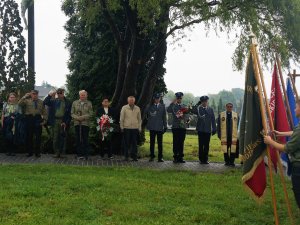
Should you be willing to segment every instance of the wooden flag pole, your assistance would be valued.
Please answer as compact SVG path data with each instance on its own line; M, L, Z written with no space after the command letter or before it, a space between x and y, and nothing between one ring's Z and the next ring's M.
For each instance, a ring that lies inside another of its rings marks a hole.
M264 100L262 94L262 88L259 76L258 61L256 53L256 46L253 44L252 43L251 52L253 60L253 65L255 73L255 77L257 82L258 92L259 99L261 112L263 127L265 131L268 131L267 121L266 117L266 113L265 109ZM279 225L278 215L276 202L276 198L274 184L272 168L269 166L270 183L272 195L273 209L275 221L275 225ZM270 166L271 164L270 149L268 145L267 148L268 162Z
M285 201L287 206L288 212L291 222L291 224L295 224L294 223L290 202L288 196L286 184L283 171L283 167L280 156L278 151L276 149L276 154L278 162L280 178L283 186ZM267 96L265 95L264 95L267 112L268 117L270 122L270 127L273 132L274 130L274 123L272 119L271 113ZM259 61L259 57L257 52L255 48L255 52L257 60L259 70L260 78L262 85L264 93L266 93L266 89L264 81L264 79L261 66ZM278 68L280 68L279 72L281 75L281 79L282 83L283 81L280 64L279 66L277 63ZM279 60L278 56L276 54L276 61L278 58L278 62ZM286 98L287 101L287 96L285 92L284 95ZM281 86L285 85L284 84L283 82ZM276 141L276 137L274 135L274 137ZM286 89L283 86L284 90Z
M299 100L299 98L297 90L295 83L295 80L297 76L300 76L299 74L296 74L296 70L293 70L293 74L289 73L289 75L288 75L291 79L292 87L293 85L293 90L295 94L296 98L296 100Z

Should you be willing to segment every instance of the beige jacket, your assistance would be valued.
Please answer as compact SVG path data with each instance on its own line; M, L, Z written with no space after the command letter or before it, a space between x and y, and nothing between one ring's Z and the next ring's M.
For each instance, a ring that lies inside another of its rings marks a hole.
M139 107L135 105L133 109L131 109L129 105L124 105L121 110L120 121L120 125L121 129L138 129L140 132L141 130L142 121L141 116L141 112Z
M86 126L90 126L91 124L91 118L93 114L92 103L89 101L88 100L83 102L81 100L77 100L73 102L71 110L71 117L73 118L74 122L74 126L81 125Z

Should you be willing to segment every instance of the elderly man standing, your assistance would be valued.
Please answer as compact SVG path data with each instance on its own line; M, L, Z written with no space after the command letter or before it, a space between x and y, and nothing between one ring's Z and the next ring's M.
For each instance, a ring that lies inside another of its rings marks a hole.
M141 112L139 107L135 105L135 97L133 96L129 96L127 100L128 104L122 107L121 111L120 120L120 126L121 130L123 133L125 146L124 147L125 153L124 151L125 159L127 162L129 158L129 149L131 149L130 153L133 161L138 161L137 156L137 140L139 132L141 132L142 119L141 118Z
M235 166L234 161L236 157L237 142L238 120L238 114L235 112L233 112L233 104L231 103L227 103L226 106L226 111L220 113L217 120L217 125L218 137L221 141L221 148L224 154L225 167L226 166Z
M197 124L196 129L198 133L199 152L199 160L201 164L209 164L208 159L209 147L211 136L216 134L216 125L214 112L212 108L208 106L208 102L209 98L208 96L203 96L201 97L200 98L200 105L193 107L192 112L193 113L197 115Z
M26 126L26 140L25 147L28 153L27 157L31 157L33 154L33 150L34 150L36 158L41 156L41 144L42 126L46 124L47 118L47 113L44 105L42 100L38 99L38 92L37 90L33 90L29 93L28 93L20 99L19 104L20 107L23 107L25 116ZM35 147L33 144L33 139L35 135Z
M71 112L71 117L73 118L74 122L76 137L76 143L77 155L78 159L88 159L88 152L89 148L88 144L89 132L90 125L93 112L92 104L91 102L87 100L88 93L84 90L80 90L82 91L79 91L79 100L74 101L72 105Z
M48 124L50 125L52 129L53 145L53 149L55 154L54 156L55 158L59 158L62 154L65 154L66 148L66 143L65 139L66 135L66 130L70 127L71 117L71 102L67 99L66 98L64 94L64 89L60 88L56 90L58 91L50 91L48 95L44 100L44 104L48 106L49 108ZM55 98L55 95L57 95L57 98Z

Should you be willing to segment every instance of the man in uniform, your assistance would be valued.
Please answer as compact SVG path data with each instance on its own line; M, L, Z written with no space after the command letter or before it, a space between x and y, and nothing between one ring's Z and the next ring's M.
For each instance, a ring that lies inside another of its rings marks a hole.
M66 132L67 128L69 128L71 120L71 102L67 99L65 97L64 93L64 89L60 88L56 90L58 91L50 91L48 95L44 100L44 104L48 106L49 107L48 124L52 127L53 149L55 154L54 156L55 158L59 158L62 154L65 154L66 148L66 140L65 142ZM57 98L55 98L56 93L57 94Z
M154 152L155 144L155 140L157 136L158 154L158 162L164 162L163 157L163 135L166 131L167 129L166 110L165 105L161 103L161 94L157 93L153 95L152 103L146 108L145 112L147 119L147 126L146 126L150 133L150 162L154 161L155 156Z
M80 92L79 90L79 100L74 101L71 108L71 116L74 121L75 130L76 136L76 140L77 158L80 159L88 159L89 151L89 142L88 144L89 133L91 122L91 120L93 113L92 103L88 100L87 101L88 94L85 90L81 90Z
M187 115L188 111L187 107L183 104L182 103L183 93L178 91L175 95L175 99L174 100L169 106L167 109L167 112L172 114L172 122L173 144L173 158L174 158L173 162L176 163L185 163L184 158L183 160L184 154L184 143L186 135L186 129L188 125L188 117Z
M32 90L32 91L21 98L19 102L19 106L23 107L25 116L26 126L26 140L25 147L28 153L28 157L32 156L34 151L36 157L40 157L41 155L41 144L42 126L46 124L47 118L47 113L44 105L42 100L38 99L38 91L36 90ZM33 139L35 135L35 145L33 145Z
M197 115L197 124L196 129L198 133L199 153L198 151L199 156L199 160L201 164L209 164L208 159L209 148L210 140L211 136L215 134L216 132L216 124L215 119L214 112L212 108L208 106L208 102L209 98L208 96L204 96L200 97L200 105L197 105L191 109L192 113Z
M226 166L235 166L234 161L236 157L237 143L238 121L238 115L237 113L233 111L233 104L231 103L227 103L226 106L226 111L220 113L217 120L217 127L218 137L221 141L221 148L224 154L225 167Z

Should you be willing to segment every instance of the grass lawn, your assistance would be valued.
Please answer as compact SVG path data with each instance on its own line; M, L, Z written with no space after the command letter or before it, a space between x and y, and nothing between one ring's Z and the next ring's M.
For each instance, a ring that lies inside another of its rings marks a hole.
M241 171L234 170L223 174L216 174L168 171L161 171L126 168L105 168L47 165L0 165L0 172L0 225L52 224L63 225L67 224L71 225L84 224L94 225L105 224L127 225L144 224L148 225L155 224L182 224L187 225L200 224L215 225L213 224L259 225L274 224L270 193L268 188L264 204L258 206L241 187ZM282 194L278 195L278 207L281 224L289 224ZM299 216L291 190L290 181L288 187L294 213L298 215L296 224L300 224ZM277 188L279 180L276 175ZM282 192L279 187L276 192Z
M198 160L198 136L189 134L186 137L185 142L185 146L184 151L186 161L187 160ZM223 162L224 160L223 156L223 152L221 152L221 145L220 141L217 137L217 135L213 135L215 136L212 136L210 144L209 161L214 162ZM172 132L168 132L164 134L163 145L163 151L164 159L169 160L173 160L172 139ZM150 155L149 144L150 146L150 141L149 132L145 132L146 137L146 141L144 145L139 148L140 154L143 157L147 157ZM156 144L155 153L157 157L157 146ZM236 161L239 162L239 160Z

